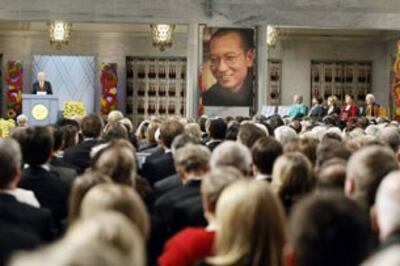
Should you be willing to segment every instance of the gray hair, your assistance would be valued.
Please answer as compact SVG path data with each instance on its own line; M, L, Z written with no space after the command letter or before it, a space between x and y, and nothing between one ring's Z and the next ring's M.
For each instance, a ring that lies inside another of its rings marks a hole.
M17 141L10 138L5 139L0 139L0 170L1 168L0 175L0 189L7 186L11 180L12 176L16 170L20 168L22 163L22 156L21 149Z
M201 145L188 144L183 147L177 150L174 154L174 159L175 167L177 171L181 171L188 172L208 169L208 166L211 155L211 152L205 147Z
M223 166L231 166L237 169L245 175L249 175L251 171L251 167L252 161L251 152L245 145L231 141L226 141L221 144L213 151L210 162L211 168L212 170Z
M354 182L355 188L354 193L352 196L354 199L368 208L374 204L376 192L381 181L389 172L395 170L399 167L394 154L393 151L386 147L376 145L372 145L363 148L354 153L350 158L347 167L346 181L352 179Z
M284 145L291 140L294 139L298 138L298 136L295 130L287 126L280 126L274 130L274 135L277 140L283 145Z

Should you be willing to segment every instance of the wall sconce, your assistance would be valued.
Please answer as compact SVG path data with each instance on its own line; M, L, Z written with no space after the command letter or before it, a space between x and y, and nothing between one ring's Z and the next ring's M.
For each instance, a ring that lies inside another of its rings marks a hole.
M175 25L171 24L151 24L150 26L150 30L153 43L153 46L157 47L158 46L159 47L161 51L163 51L167 48L171 47L172 46L172 42L173 34L175 29Z
M49 29L49 33L50 43L51 45L55 44L56 48L57 49L61 49L61 48L63 44L68 45L69 43L70 32L72 25L71 23L60 21L54 21L52 22L48 22L47 25Z
M267 26L267 45L271 47L275 47L278 41L279 34L279 30L274 26Z

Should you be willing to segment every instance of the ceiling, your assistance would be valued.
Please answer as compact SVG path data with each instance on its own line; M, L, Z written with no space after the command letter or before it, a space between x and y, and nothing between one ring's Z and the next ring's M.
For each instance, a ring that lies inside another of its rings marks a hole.
M380 29L393 30L400 29L400 9L399 0L0 0L0 20L7 21L45 21L57 19L62 19L75 22L118 23L174 23L183 24L196 23L223 26L229 25L244 26L250 26L272 24L289 26L370 29Z

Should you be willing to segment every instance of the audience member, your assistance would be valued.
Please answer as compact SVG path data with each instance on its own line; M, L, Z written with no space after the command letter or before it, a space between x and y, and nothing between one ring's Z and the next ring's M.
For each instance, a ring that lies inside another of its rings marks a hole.
M262 129L255 124L251 123L247 123L240 126L239 131L237 137L238 142L246 146L250 149L251 149L254 143L260 138L267 136L267 131Z
M251 171L252 159L250 150L242 144L230 141L226 141L217 147L214 151L211 156L210 163L211 169L215 169L219 167L225 166L229 166L233 167L237 169L245 176L251 176Z
M357 204L346 198L340 193L326 192L311 195L300 202L294 209L290 219L289 231L290 239L290 245L286 246L283 265L288 266L358 266L367 257L369 252L370 236L368 217Z
M286 242L285 218L283 209L279 201L270 189L267 184L252 180L240 180L227 187L222 193L217 203L216 212L218 227L218 232L216 235L214 256L206 260L209 265L243 265L266 266L264 265L277 266L282 265L283 248Z
M318 189L337 189L343 191L345 186L346 174L346 165L348 163L344 160L339 158L334 158L327 161L319 167L317 175L317 183Z
M209 151L214 151L214 150L218 145L222 143L225 138L227 127L226 123L225 122L222 118L216 118L214 119L209 119L206 124L206 131L208 135L208 142L206 142L206 146L211 150Z
M287 126L280 126L274 130L274 135L277 141L278 141L283 145L284 145L291 140L294 139L298 138L296 131L291 128Z
M253 162L253 166L252 167L253 171L253 175L256 180L264 180L270 182L272 181L272 172L273 166L277 158L283 154L283 150L282 146L279 142L274 139L270 137L262 137L257 140L253 146L251 150Z
M288 114L291 117L303 117L306 115L307 115L308 110L307 106L303 103L303 97L300 95L295 95L293 100L294 104L290 107Z

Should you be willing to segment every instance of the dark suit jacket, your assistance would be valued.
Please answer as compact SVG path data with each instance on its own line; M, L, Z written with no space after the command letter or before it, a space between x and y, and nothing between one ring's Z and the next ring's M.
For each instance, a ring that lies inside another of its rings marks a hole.
M186 199L174 205L172 222L171 233L177 232L186 227L191 226L199 226L203 227L207 226L207 222L204 216L204 212L202 203L202 199L201 195L196 195L196 196Z
M22 230L29 232L35 235L43 241L51 241L54 237L54 227L51 214L49 210L36 208L26 204L17 201L17 200L14 196L4 193L0 193L0 221L3 222L12 224L16 226Z
M207 143L206 142L206 146L212 153L214 149L224 141L221 140L213 140L211 141Z
M52 95L53 93L51 83L47 81L44 82L44 86L43 90L40 89L39 82L37 81L33 83L33 89L32 93L35 94L37 94L38 91L45 91L48 95Z
M78 175L76 170L71 168L66 167L56 166L50 164L50 171L55 174L70 187L71 187L73 182L77 176Z
M14 252L22 250L32 250L39 246L40 242L39 238L35 235L29 232L24 230L13 224L7 223L0 221L0 265L7 265L7 262Z
M69 148L64 151L64 159L67 163L71 164L78 169L78 174L80 174L84 172L90 165L90 154L91 150L94 146L98 144L98 141L94 140L84 140L84 141L75 146Z
M170 152L154 157L147 157L145 162L142 168L141 175L147 179L150 183L152 185L158 181L163 179L176 173L173 156L171 152Z
M154 194L155 198L159 198L160 197L166 193L176 188L181 187L183 186L181 178L176 174L172 175L159 181L154 184Z
M174 206L186 200L200 195L200 190L201 180L190 180L181 187L172 190L165 194L161 197L155 202L155 213L165 224L168 231L175 226L172 225L173 219Z
M23 170L22 177L19 183L19 187L27 189L33 191L35 195L42 207L50 209L52 213L57 227L61 228L60 227L62 220L67 217L67 205L69 193L68 185L58 177L48 171L44 169L39 166L30 166Z

